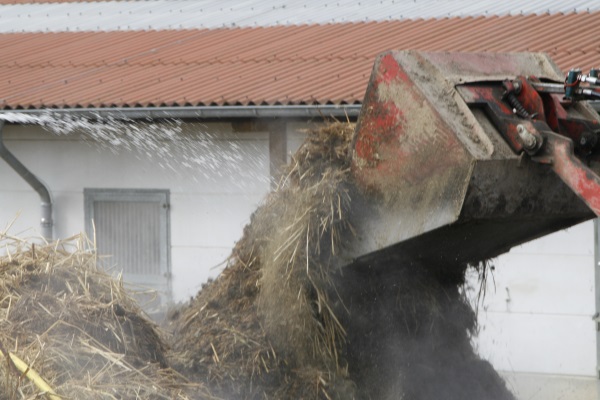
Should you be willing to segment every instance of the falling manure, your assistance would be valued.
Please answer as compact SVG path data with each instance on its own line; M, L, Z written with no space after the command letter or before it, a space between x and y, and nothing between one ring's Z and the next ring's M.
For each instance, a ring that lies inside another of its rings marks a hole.
M232 400L285 399L402 399L406 400L455 399L509 400L514 399L490 364L478 357L470 343L477 330L475 314L464 293L466 266L425 265L417 261L398 263L391 259L375 259L369 265L358 267L344 259L344 248L355 236L353 209L366 200L354 184L350 165L353 124L335 122L312 130L282 175L279 185L258 207L229 257L226 269L213 281L206 283L191 301L172 310L162 330L150 323L117 281L97 269L98 257L79 240L74 252L59 243L40 247L7 238L10 249L0 261L2 279L0 307L2 352L16 354L46 379L55 392L64 398L107 399L223 399ZM2 363L4 400L32 397L41 390L6 363ZM488 265L484 263L477 267L484 272Z

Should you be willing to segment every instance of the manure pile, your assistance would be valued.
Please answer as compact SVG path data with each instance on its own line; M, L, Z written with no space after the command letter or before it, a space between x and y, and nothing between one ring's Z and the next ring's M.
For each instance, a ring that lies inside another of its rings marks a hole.
M343 247L353 235L352 207L364 202L352 181L349 148L354 126L337 122L311 132L283 175L279 187L270 194L252 216L229 259L228 266L217 279L205 285L189 303L173 311L168 321L169 337L148 321L133 300L126 294L120 282L97 270L96 255L80 239L44 246L35 246L5 236L0 238L7 254L0 258L0 352L10 357L0 357L0 400L33 399L189 399L260 400L265 399L382 400L510 400L514 398L493 368L474 353L470 341L476 329L476 317L463 292L466 268L445 268L439 265L395 264L387 259L364 268L343 267ZM15 354L48 383L56 395L47 393L8 359Z
M97 269L97 257L83 237L75 237L65 241L41 246L0 234L0 245L4 254L0 258L0 400L33 399L113 400L118 399L196 399L199 393L205 399L213 398L199 385L191 384L168 366L167 347L156 326L146 318L141 310L124 289L121 282Z

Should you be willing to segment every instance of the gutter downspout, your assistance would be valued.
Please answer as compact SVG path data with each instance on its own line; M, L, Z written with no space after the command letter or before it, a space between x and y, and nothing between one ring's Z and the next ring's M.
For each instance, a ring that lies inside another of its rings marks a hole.
M14 156L6 147L3 140L3 129L5 122L0 119L0 158L2 159L30 185L39 195L41 200L41 235L48 241L52 241L53 235L52 204L52 201L50 193L47 187Z

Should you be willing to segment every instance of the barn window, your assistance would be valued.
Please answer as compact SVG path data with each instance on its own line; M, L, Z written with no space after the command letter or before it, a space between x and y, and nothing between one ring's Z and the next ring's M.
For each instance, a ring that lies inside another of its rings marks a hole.
M95 238L98 254L108 256L103 265L115 272L123 272L123 281L137 289L149 288L158 291L159 296L154 298L150 295L138 295L146 310L152 313L162 310L171 299L171 281L169 249L169 191L154 189L84 189L85 227L87 235L91 238Z

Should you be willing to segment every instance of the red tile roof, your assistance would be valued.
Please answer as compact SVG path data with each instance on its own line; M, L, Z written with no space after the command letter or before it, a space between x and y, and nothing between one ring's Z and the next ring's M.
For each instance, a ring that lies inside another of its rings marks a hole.
M428 51L495 52L525 51L548 52L563 71L575 66L587 69L600 66L600 45L596 42L600 32L600 12L594 13L412 20L369 23L291 26L258 28L171 31L0 34L0 108L84 107L285 104L335 104L361 102L375 55L388 49L415 49Z

